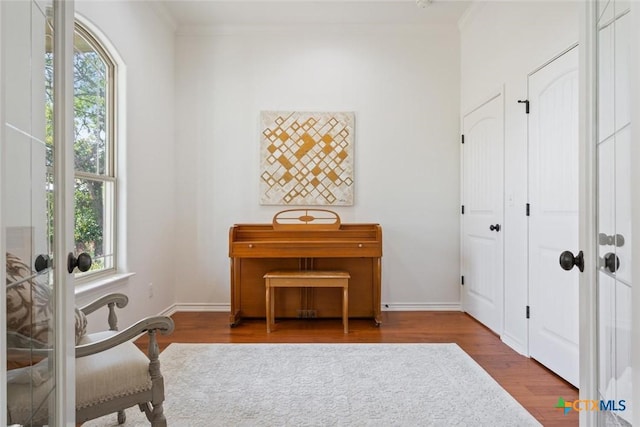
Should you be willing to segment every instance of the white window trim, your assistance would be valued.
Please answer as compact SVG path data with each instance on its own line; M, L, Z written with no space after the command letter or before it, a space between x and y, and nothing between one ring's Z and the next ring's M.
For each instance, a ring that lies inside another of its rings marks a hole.
M114 65L114 94L113 117L116 146L113 155L114 166L118 182L115 198L116 207L115 214L116 229L114 245L116 245L114 264L114 268L97 272L83 277L77 277L75 291L77 303L88 302L102 295L106 292L121 289L127 285L130 277L134 276L135 272L128 271L128 263L126 257L126 238L127 234L126 211L126 145L127 141L126 124L126 102L127 96L126 73L127 69L124 61L118 50L108 37L89 19L76 12L75 21L79 23L99 41L105 51L107 51Z
M76 284L86 283L107 274L114 274L118 272L118 202L118 162L117 156L119 140L117 109L119 100L118 91L118 64L107 46L102 39L103 35L84 23L82 19L76 18L74 22L74 34L79 34L94 51L100 56L107 66L107 119L107 130L108 140L106 144L107 163L104 174L91 173L84 171L74 170L74 179L85 179L105 183L102 192L106 191L107 182L113 184L113 194L107 202L109 206L115 203L115 209L104 216L111 219L108 224L103 224L103 232L107 231L103 237L103 241L108 242L110 247L111 263L110 267L84 273L76 272L75 276Z
M76 286L75 291L76 304L81 305L88 303L110 291L116 291L125 287L129 283L129 278L133 277L136 273L117 273L115 274L109 274L96 279Z

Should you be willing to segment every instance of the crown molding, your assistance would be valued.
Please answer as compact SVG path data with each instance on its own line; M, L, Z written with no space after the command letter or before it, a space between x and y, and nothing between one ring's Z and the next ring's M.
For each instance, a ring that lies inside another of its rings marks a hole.
M212 36L269 34L276 35L296 35L302 32L327 35L356 34L406 34L420 36L430 36L451 27L437 25L433 26L427 26L415 24L293 24L279 25L225 25L179 25L176 32L177 37L204 36Z

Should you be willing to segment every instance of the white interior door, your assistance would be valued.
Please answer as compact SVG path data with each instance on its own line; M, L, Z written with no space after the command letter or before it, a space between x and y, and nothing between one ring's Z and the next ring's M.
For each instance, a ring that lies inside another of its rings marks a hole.
M633 408L631 404L632 386L632 355L631 328L632 306L631 191L631 115L630 90L631 18L628 2L611 0L599 4L597 31L598 59L597 144L597 233L598 261L597 271L598 351L598 398L605 401L615 401L619 410L621 400L626 402L624 410L610 411L600 411L598 415L600 424L623 425L631 420Z
M579 369L579 274L578 270L566 271L559 266L558 258L561 253L568 249L577 253L579 242L579 220L578 131L579 127L578 88L578 48L574 47L528 77L530 103L528 148L529 168L529 302L530 308L529 331L529 351L531 356L574 385L578 387Z
M462 299L463 309L498 334L502 334L503 304L503 273L504 269L503 242L504 154L503 97L501 93L463 117L464 144L462 146L462 198L463 202L462 229L462 273L464 280L462 288Z

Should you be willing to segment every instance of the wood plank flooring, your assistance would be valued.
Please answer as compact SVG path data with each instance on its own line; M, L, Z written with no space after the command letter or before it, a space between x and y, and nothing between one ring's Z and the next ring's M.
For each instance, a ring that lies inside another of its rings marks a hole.
M371 320L359 319L349 319L349 334L343 333L340 319L278 319L274 330L268 335L264 319L245 319L238 327L230 328L228 313L195 312L178 312L172 316L177 327L171 336L159 336L161 351L171 343L456 343L480 365L544 426L578 426L578 412L572 411L565 416L560 408L554 408L560 396L569 401L578 399L578 390L532 359L519 355L503 343L495 334L465 313L455 312L382 312L383 325L376 328ZM147 339L143 337L136 342L145 352Z

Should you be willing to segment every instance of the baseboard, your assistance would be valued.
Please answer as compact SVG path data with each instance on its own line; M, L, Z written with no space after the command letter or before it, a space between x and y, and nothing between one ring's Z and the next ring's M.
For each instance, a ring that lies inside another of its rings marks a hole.
M223 312L230 313L230 304L226 303L176 303L169 307L160 314L169 316L177 312Z
M384 303L382 306L382 311L461 311L461 307L460 303ZM160 315L170 316L175 313L180 311L191 312L230 312L230 304L222 303L176 303L164 310Z
M460 303L382 303L382 311L461 311L461 307Z
M503 333L500 337L503 342L512 349L520 354L524 356L529 357L529 355L524 344L517 340L511 337L507 334L503 332Z

